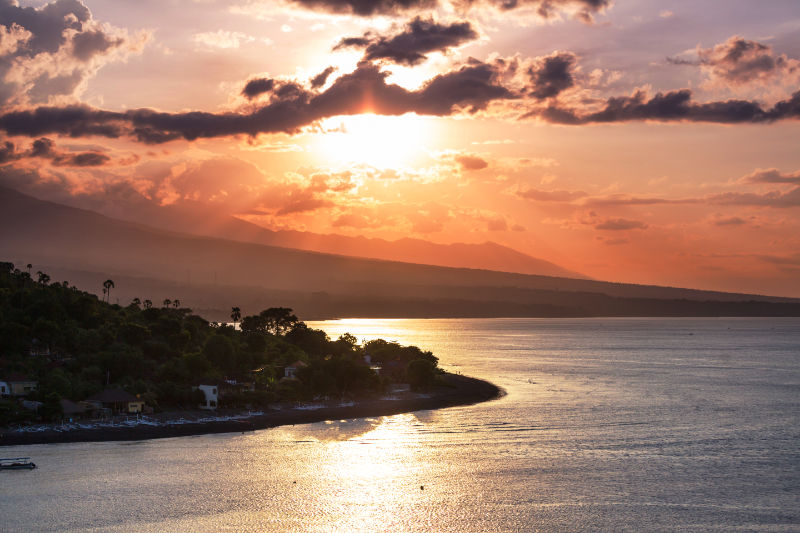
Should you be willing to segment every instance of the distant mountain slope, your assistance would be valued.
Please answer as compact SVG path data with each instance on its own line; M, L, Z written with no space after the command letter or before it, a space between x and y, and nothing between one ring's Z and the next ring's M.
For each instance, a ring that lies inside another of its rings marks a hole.
M109 218L93 212L42 201L7 189L0 189L0 260L11 260L22 266L33 262L35 271L47 266L65 272L85 272L82 278L66 278L75 283L89 283L81 288L98 292L101 280L107 277L121 281L113 293L124 303L134 296L151 299L188 297L208 308L228 309L247 298L251 307L277 305L304 307L310 315L324 308L326 316L590 316L601 314L619 316L657 316L725 314L800 314L799 300L561 278L432 266L357 258L175 233ZM710 302L785 302L778 307L737 305L733 307L706 305Z
M115 207L115 218L187 234L222 238L239 241L358 257L432 265L491 270L506 272L586 279L584 275L563 268L551 262L536 258L502 245L490 241L480 244L455 243L451 244L439 244L419 239L407 238L392 241L376 238L356 237L334 234L322 234L290 230L271 230L232 216L210 212L207 206L186 204L179 206L156 206L149 203Z

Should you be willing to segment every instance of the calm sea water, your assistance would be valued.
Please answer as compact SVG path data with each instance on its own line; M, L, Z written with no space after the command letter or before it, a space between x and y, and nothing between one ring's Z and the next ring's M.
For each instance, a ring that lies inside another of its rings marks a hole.
M381 418L334 421L253 432L136 442L44 445L0 449L0 456L30 455L40 468L27 472L0 472L0 531L599 531L800 531L800 319L497 319L493 320L354 320L313 323L335 337L347 331L365 339L383 337L432 349L449 370L492 380L509 393L499 400L483 404Z

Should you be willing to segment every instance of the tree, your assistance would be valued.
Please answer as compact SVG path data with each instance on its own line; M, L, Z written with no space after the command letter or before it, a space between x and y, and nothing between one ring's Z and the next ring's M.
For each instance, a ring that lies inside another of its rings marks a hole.
M28 263L26 266L29 276L30 274L30 272L32 268L32 264Z
M163 307L169 307L171 304L172 303L170 299L164 299L162 303L163 303Z
M107 295L106 298L107 303L110 303L110 295L111 289L115 287L113 280L109 279L107 279L107 280L103 282L104 292Z
M239 307L232 307L230 316L232 320L234 323L234 328L236 324L241 318L241 311Z
M258 315L264 320L264 326L267 332L276 335L282 335L291 330L298 321L298 317L292 314L292 309L279 307L280 308L270 308L263 311Z
M407 381L413 390L425 390L431 387L436 382L436 367L434 363L427 359L415 359L408 364L407 369Z
M137 297L132 300L131 304L138 308L140 308L142 304L141 300Z
M50 280L50 276L46 274L41 271L37 271L37 281L42 285L46 285L48 284Z
M143 307L146 309L151 309L152 307L152 301L148 299L145 299L143 302Z
M178 308L180 307L180 301L179 299L175 299L174 301L173 299L173 307L177 309Z

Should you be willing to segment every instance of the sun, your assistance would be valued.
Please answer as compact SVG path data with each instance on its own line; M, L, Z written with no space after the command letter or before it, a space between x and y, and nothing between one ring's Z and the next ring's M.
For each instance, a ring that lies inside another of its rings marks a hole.
M408 114L400 116L384 116L371 114L327 118L321 125L324 133L315 134L313 150L320 163L339 166L359 164L382 168L408 167L420 162L430 151L430 143L435 140L436 124L433 118Z

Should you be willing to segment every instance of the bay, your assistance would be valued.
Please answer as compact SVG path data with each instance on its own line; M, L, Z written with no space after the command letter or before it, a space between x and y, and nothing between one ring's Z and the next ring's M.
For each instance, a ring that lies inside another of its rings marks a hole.
M486 379L504 388L507 394L499 400L475 405L368 419L333 421L252 432L123 443L85 443L0 448L0 456L30 455L40 468L27 472L0 472L0 530L5 531L523 531L797 531L800 523L800 319L688 319L654 319L341 320L308 324L326 330L333 339L346 331L361 339L384 338L433 350L446 370Z

